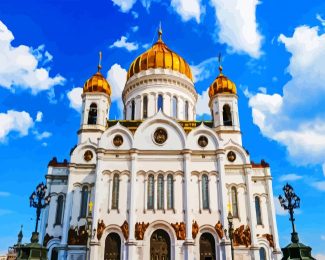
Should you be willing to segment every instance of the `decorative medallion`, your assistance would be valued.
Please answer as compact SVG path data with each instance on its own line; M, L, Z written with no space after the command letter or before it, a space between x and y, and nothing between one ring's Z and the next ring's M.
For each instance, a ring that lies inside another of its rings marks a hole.
M200 146L203 148L207 146L208 144L208 138L205 136L201 135L198 140L199 147Z
M93 158L93 153L89 150L87 150L84 154L84 160L88 162L89 161Z
M115 137L113 139L113 144L117 147L121 146L123 143L123 137L120 135L115 135Z
M162 128L158 128L154 133L154 139L157 144L163 144L167 139L167 134L166 130Z
M227 157L230 162L234 162L236 159L236 155L233 151L229 151L231 152L228 152Z

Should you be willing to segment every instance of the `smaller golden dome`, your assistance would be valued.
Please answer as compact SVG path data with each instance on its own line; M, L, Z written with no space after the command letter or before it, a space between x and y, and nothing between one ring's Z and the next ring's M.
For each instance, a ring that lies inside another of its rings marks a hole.
M220 72L218 76L210 86L209 89L209 97L211 98L217 94L220 93L227 93L236 94L237 92L235 83L233 82L224 75L223 75L221 66L219 66L219 70Z
M109 84L105 78L101 73L100 71L101 69L101 51L100 54L100 59L97 73L95 74L85 82L83 89L83 93L96 92L101 92L105 93L110 96L111 94L111 88Z

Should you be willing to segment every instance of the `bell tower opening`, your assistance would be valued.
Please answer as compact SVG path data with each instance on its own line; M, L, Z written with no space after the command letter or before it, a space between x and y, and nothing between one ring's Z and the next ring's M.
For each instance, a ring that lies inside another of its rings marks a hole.
M97 123L97 105L94 103L93 102L90 106L88 114L88 124L93 125Z
M223 107L223 125L226 126L231 126L233 125L232 121L232 117L230 107L228 104L225 104Z

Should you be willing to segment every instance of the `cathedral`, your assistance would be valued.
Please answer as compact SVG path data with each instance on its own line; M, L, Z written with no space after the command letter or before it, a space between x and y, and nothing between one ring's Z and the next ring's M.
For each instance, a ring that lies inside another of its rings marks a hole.
M82 112L77 144L70 152L70 160L61 162L54 158L49 162L46 180L51 203L42 213L40 241L48 250L48 259L91 260L204 260L249 259L262 260L281 259L273 197L271 172L268 164L263 160L259 163L252 162L248 152L242 145L236 84L226 77L220 65L218 74L209 87L209 105L212 121L196 121L196 103L198 98L190 66L184 59L169 48L162 38L162 31L158 30L158 41L132 62L128 70L126 84L121 94L124 105L124 120L112 120L108 118L113 90L102 74L100 62L97 72L85 82L82 95Z

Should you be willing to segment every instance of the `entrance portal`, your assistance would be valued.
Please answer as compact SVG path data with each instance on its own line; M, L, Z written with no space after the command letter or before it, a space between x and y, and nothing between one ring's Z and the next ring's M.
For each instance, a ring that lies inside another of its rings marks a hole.
M121 245L121 241L120 236L116 233L111 233L106 237L105 244L105 251L104 260L120 260Z
M170 252L170 238L167 232L161 229L157 229L152 235L150 241L150 260L169 260L171 259Z
M200 238L200 260L214 260L216 259L215 250L215 241L213 236L209 233L203 233Z

